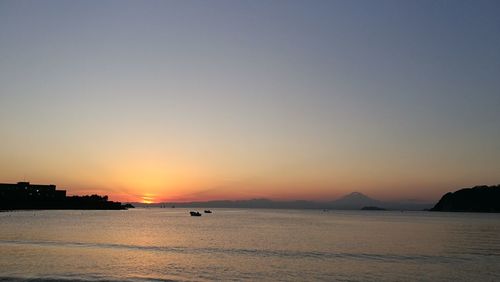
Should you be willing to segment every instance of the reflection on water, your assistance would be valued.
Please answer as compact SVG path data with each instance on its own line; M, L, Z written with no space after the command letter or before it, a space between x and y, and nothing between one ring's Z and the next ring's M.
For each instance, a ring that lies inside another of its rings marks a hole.
M483 281L500 279L500 214L471 214L463 213L334 211L325 213L320 211L246 210L216 210L214 214L192 217L183 209L136 209L127 211L29 211L0 213L0 280L33 279L52 280L133 280L175 281L232 280L301 280L343 280L350 281L377 280L400 281L404 280Z

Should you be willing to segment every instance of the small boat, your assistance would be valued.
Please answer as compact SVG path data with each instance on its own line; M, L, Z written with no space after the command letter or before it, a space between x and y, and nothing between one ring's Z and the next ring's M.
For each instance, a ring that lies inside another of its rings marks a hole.
M197 211L190 211L190 215L193 216L202 216L200 215L202 214Z
M210 210L204 210L204 213L212 213L212 211Z

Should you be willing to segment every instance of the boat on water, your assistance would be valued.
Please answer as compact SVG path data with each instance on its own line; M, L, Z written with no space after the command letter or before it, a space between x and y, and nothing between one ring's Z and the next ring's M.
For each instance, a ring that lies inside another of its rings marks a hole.
M213 212L210 210L203 210L205 211L203 212L208 214Z
M197 211L190 211L190 215L193 216L201 216L201 213Z

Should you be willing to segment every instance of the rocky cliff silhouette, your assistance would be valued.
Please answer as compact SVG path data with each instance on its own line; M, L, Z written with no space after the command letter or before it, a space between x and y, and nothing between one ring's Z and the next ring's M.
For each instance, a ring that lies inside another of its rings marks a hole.
M465 188L454 192L450 192L444 195L436 205L430 211L441 211L464 212L500 212L500 184L495 186L476 186L472 188Z

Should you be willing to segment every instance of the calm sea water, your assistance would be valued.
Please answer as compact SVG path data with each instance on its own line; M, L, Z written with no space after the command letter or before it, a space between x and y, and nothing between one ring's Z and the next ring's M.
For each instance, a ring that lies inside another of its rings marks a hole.
M46 281L74 280L91 281L204 281L208 280L297 281L500 281L500 214L439 213L425 212L397 212L265 210L220 209L200 217L190 217L185 209L139 209L124 211L27 211L0 213L0 281L23 280Z

